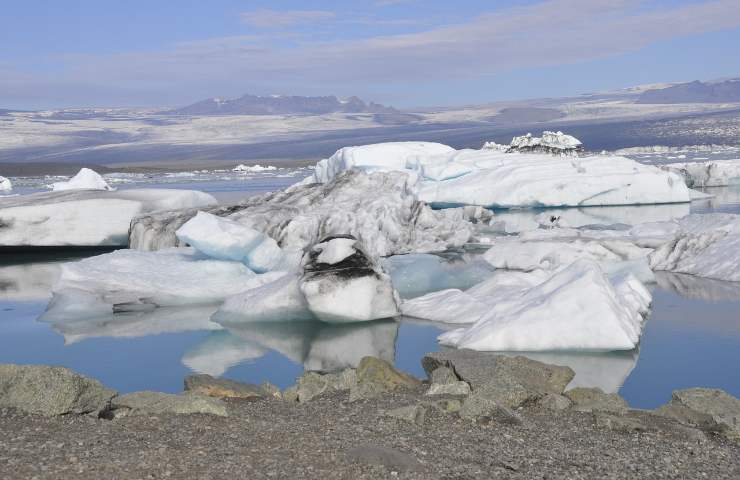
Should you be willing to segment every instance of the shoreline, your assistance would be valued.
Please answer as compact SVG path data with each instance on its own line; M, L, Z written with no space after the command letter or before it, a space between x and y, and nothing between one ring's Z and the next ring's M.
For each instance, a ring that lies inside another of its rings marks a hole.
M568 369L524 360L503 360L495 355L459 351L451 354L428 354L422 361L431 378L420 382L369 356L357 368L333 374L304 373L293 388L279 393L270 386L260 387L198 375L186 379L187 394L171 395L142 392L113 398L107 415L66 414L54 416L33 415L8 407L0 394L0 428L5 434L0 441L0 478L239 478L249 475L268 478L545 478L606 478L736 478L740 472L740 437L699 415L698 405L654 411L624 409L616 396L587 392L554 394L568 379ZM443 395L428 395L433 386L445 385ZM473 387L470 393L455 389L468 382Z

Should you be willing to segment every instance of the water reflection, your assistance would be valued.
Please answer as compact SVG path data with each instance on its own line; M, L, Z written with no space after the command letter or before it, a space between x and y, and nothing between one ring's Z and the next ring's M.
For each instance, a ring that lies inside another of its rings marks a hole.
M193 372L215 376L221 376L234 366L244 362L257 359L265 355L269 350L259 345L236 336L226 330L211 332L203 341L187 350L182 357L182 363Z
M740 302L740 282L731 282L698 277L692 275L669 272L655 272L655 277L658 285L661 289L675 293L684 298L716 302L723 301L731 301Z

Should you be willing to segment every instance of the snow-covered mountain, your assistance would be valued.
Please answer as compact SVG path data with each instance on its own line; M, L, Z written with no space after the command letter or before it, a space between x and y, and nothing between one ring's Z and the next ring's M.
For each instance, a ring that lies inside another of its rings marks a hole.
M191 105L166 112L171 114L184 115L257 115L302 114L355 113L397 113L396 109L371 102L367 103L361 99L355 96L344 99L340 99L335 96L308 97L304 96L257 96L248 94L235 99L212 98L197 102Z

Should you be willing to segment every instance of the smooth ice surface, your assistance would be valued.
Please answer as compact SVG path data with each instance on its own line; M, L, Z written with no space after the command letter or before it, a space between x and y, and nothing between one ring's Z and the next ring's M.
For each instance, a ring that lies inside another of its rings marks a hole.
M693 188L702 187L711 187L726 186L740 184L740 159L730 159L726 160L716 160L704 162L692 162L674 163L661 165L661 168L680 174L685 180L688 186Z
M605 155L586 157L558 156L534 153L506 153L496 149L468 150L455 151L438 144L385 143L358 147L345 147L329 158L318 162L312 181L325 183L333 179L338 173L352 168L370 171L402 171L408 174L418 199L434 205L476 205L501 208L526 207L596 206L677 203L690 201L689 190L679 175L621 157Z
M208 206L218 203L212 196L201 192L189 190L145 189L110 191L76 190L33 194L0 199L0 246L128 246L128 235L131 219L137 215L155 211Z
M462 348L490 351L529 351L574 350L599 351L630 350L636 347L642 330L643 316L647 314L651 296L641 283L629 275L614 287L595 261L579 260L555 274L545 281L507 300L502 299L494 305L469 328L463 328L442 334L439 338L442 344Z
M12 189L12 185L11 180L5 177L1 176L0 177L0 191L6 191L4 192L11 191Z
M64 182L57 182L52 184L51 187L53 191L77 190L114 190L114 188L108 185L106 181L96 172L88 168L82 168L77 174L68 181Z
M144 252L133 250L121 250L63 265L60 278L54 287L54 296L43 319L51 322L122 312L150 311L162 306L195 305L221 302L227 297L260 285L276 278L275 274L257 275L241 263L210 259L190 248L182 248L151 252Z
M329 236L348 234L358 239L370 256L376 257L415 252L434 252L462 246L469 240L475 228L470 219L478 220L475 215L485 217L491 214L480 209L456 209L436 211L417 200L409 184L409 176L399 172L379 172L370 174L353 170L342 174L327 184L303 183L283 191L250 198L237 205L208 209L209 213L229 219L270 236L283 248L306 249ZM130 241L132 248L151 250L180 244L174 232L197 213L193 209L138 217L132 224Z
M242 262L255 272L261 273L271 270L283 261L283 253L281 249L273 239L258 231L240 224L227 218L223 218L204 212L198 212L195 217L190 220L177 230L176 235L180 241L213 258L225 260L230 260Z

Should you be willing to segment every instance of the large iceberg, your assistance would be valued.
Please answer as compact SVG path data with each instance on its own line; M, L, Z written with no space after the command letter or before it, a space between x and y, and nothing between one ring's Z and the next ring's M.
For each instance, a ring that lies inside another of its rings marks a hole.
M703 162L691 162L675 163L660 165L663 169L680 174L684 179L687 185L692 188L701 187L711 187L735 185L740 184L740 159L732 159L728 160L718 160Z
M419 200L438 206L471 205L501 208L626 205L690 202L689 190L679 175L622 157L612 156L568 157L531 153L509 153L493 149L451 151L441 144L412 143L392 143L343 148L329 158L319 162L310 181L327 182L346 169L358 169L368 171L400 171L408 173Z
M439 339L443 345L487 351L541 351L580 350L597 351L630 350L638 345L644 318L648 314L651 295L633 275L624 275L611 281L592 260L581 259L551 274L540 270L531 273L509 272L493 277L479 286L465 292L452 290L437 293L404 302L402 309L404 314L453 323L472 323L472 325L442 334Z
M531 133L521 136L514 137L507 151L531 152L557 154L562 155L574 155L583 150L582 142L576 138L559 131L558 132L544 131L541 137L534 137Z
M90 190L102 190L111 191L115 189L108 185L106 181L96 172L88 168L82 168L76 175L66 182L58 182L51 184L52 191L81 190L87 189Z
M436 211L416 199L408 176L399 172L386 172L368 173L351 169L326 184L304 183L282 191L250 198L237 205L202 210L217 216L226 218L270 236L284 249L306 249L328 236L346 234L352 235L362 243L366 252L374 258L396 254L442 251L464 245L473 236L474 228L472 221L487 221L491 216L490 212L477 208L456 209ZM182 225L196 215L197 209L140 216L132 221L130 240L131 248L149 250L182 245L175 233Z
M217 201L210 195L199 191L164 189L132 189L115 191L72 190L57 192L50 192L4 198L0 198L0 246L127 246L131 219L137 215L149 212L216 205Z

